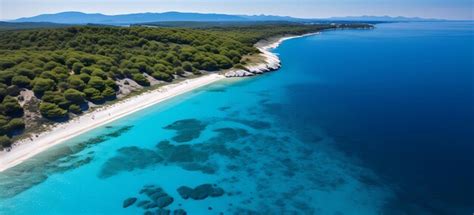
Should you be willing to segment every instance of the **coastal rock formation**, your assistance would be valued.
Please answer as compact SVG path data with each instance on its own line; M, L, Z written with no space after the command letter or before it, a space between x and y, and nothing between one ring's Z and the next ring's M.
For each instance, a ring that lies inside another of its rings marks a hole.
M247 70L231 70L233 71L226 72L225 75L227 77L239 77L252 76L256 75L254 73L246 71Z
M202 200L210 196L211 197L218 197L224 195L225 191L221 188L214 186L210 184L203 184L193 188L195 189L186 186L182 186L178 188L178 192L183 199L187 199L190 198L196 200Z
M237 70L232 70L225 73L225 77L240 77L253 76L259 74L261 74L279 69L281 66L280 59L273 53L267 50L269 49L269 48L274 46L269 45L271 46L267 46L260 48L258 48L261 52L260 56L263 57L263 62L261 63L250 65L245 66L245 70L241 69Z

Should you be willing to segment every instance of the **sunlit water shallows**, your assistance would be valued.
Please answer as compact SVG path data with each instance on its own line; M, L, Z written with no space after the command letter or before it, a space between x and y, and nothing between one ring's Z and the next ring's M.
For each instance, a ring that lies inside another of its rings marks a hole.
M381 24L374 30L350 30L325 32L321 35L289 40L275 50L283 60L283 68L277 72L242 80L226 80L145 110L73 139L0 174L0 214L165 214L169 211L176 214L267 214L467 214L474 212L473 163L473 24L466 23L421 23Z

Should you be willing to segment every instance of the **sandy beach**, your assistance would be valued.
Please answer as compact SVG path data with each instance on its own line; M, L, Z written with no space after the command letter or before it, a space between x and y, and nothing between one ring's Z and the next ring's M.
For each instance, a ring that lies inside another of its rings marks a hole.
M112 105L100 108L64 123L58 123L46 132L34 135L35 137L31 139L25 139L15 142L14 147L9 151L0 151L0 172L19 164L25 160L53 146L98 127L143 109L174 97L220 80L225 79L224 75L214 73L191 79L174 84L167 85L131 98L118 102ZM284 41L289 39L311 35L313 34L306 34L306 35L275 38L275 39L257 43L256 46L262 53L261 54L264 58L264 62L260 64L248 66L248 70L263 71L277 70L280 66L280 61L277 55L269 51L277 47Z

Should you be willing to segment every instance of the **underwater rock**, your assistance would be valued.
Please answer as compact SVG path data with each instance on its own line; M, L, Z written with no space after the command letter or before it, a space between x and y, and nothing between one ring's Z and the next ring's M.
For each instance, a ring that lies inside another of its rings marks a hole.
M193 189L189 187L185 186L182 186L177 189L177 190L180 195L183 199L187 199L191 197L190 196L193 191Z
M145 200L139 202L135 205L138 207L144 208L144 207L150 203L151 203L151 201Z
M138 199L134 197L130 197L132 198L129 198L125 200L124 200L123 204L123 208L126 208L134 204L137 200Z
M174 147L174 150L172 150L170 155L168 159L171 162L191 162L195 160L195 157L197 157L200 155L205 156L205 154L197 152L198 151L193 150L191 146L189 145L179 145Z
M149 209L156 208L159 206L155 203L151 202L152 203L149 203L143 206L144 209Z
M171 213L172 212L168 209L158 209L155 213L155 215L170 215Z
M188 142L199 137L202 131L206 128L206 124L196 119L186 119L182 120L179 120L163 128L166 129L173 130L177 131L177 135L171 139L173 140L180 143L184 142Z
M148 201L149 203L143 205L145 209L159 207L160 209L166 207L171 204L174 200L171 196L166 193L162 188L154 186L155 185L147 185L142 188L139 193L147 195L151 200L152 202Z
M160 198L156 200L156 204L157 204L159 208L163 208L166 207L171 204L174 200L171 196L164 196L160 197Z
M186 215L187 214L186 211L185 211L182 209L178 209L173 211L173 215Z
M159 154L164 157L167 162L176 163L183 163L201 161L203 162L208 160L209 153L202 150L198 150L200 144L192 145L187 144L177 145L173 145L168 141L162 141L155 146L160 150Z
M178 188L178 192L183 199L187 199L190 198L196 200L201 200L206 198L210 196L213 197L218 197L224 195L225 191L222 188L216 187L210 184L203 184L193 188L195 189L186 186L182 186Z
M102 167L98 177L106 178L117 174L124 171L131 171L135 169L143 169L160 162L164 159L156 152L152 150L140 148L133 146L131 147L125 147L121 148L117 151L118 155L107 160Z

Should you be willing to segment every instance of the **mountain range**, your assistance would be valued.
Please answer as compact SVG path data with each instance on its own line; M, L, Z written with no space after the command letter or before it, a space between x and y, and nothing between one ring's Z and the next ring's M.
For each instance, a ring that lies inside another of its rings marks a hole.
M159 13L141 13L114 15L106 15L98 13L85 13L72 11L70 12L64 12L53 14L46 14L30 17L21 18L9 21L12 22L46 22L64 24L85 24L89 23L98 24L108 24L113 25L146 23L153 22L185 21L206 22L212 22L216 21L221 22L233 21L235 22L258 21L284 21L303 22L326 21L390 21L436 21L433 19L413 18L401 17L375 16L343 17L338 17L323 19L309 19L297 18L286 16L260 15L235 15L208 13L169 12Z

